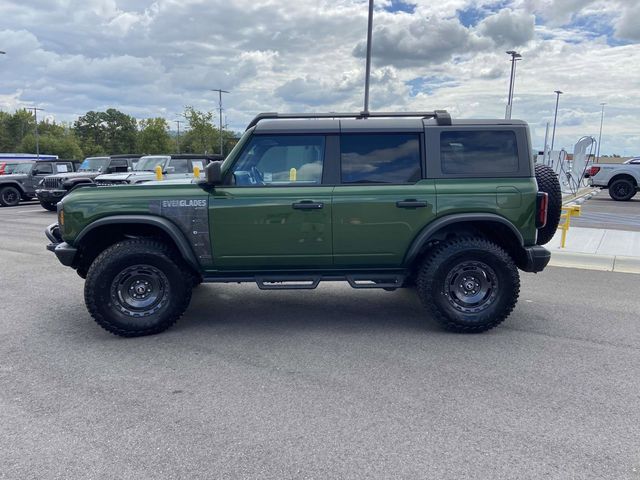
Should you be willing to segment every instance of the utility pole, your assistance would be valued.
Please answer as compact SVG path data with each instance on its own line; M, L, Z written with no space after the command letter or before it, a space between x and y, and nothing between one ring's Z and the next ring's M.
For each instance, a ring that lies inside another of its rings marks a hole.
M553 151L555 137L557 118L559 100L559 96L564 93L563 92L559 90L557 90L553 92L557 94L555 109L554 121L552 134L551 147L551 151Z
M180 124L183 123L184 123L184 121L178 120L174 120L174 121L177 125L177 152L179 155L180 151Z
M228 91L223 90L219 89L211 89L211 91L218 92L219 94L219 124L220 146L220 154L223 155L223 139L222 112L223 108L222 107L222 93L231 93Z
M597 147L596 160L599 164L600 153L600 149L602 134L603 123L604 113L604 107L607 103L601 103L601 118L599 134Z
M516 68L516 62L521 59L522 59L522 55L515 51L511 50L506 52L507 54L511 55L511 69L509 87L508 98L505 115L505 119L511 119L512 106L514 89Z
M364 106L363 114L369 114L369 98L370 78L371 62L372 40L373 12L374 4L374 0L369 0L368 19L367 41L366 54L366 62L365 83Z
M33 110L34 111L35 123L35 130L36 150L37 160L39 160L39 141L38 128L37 111L43 111L45 110L40 108L34 107L28 107L29 110Z

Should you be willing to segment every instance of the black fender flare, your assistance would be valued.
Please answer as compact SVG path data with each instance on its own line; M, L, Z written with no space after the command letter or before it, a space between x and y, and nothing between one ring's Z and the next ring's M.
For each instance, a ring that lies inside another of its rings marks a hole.
M127 224L141 224L150 225L161 229L172 239L181 255L188 264L195 269L199 270L199 264L193 251L191 246L178 226L169 220L165 218L152 215L116 215L114 216L104 217L94 221L85 227L78 235L73 242L74 246L78 246L84 237L90 232L95 229L106 225Z
M455 224L461 224L469 222L496 222L508 227L518 241L520 246L524 247L524 240L521 234L515 226L507 219L496 214L486 213L464 213L462 214L452 214L441 217L432 222L422 229L419 234L415 237L405 256L404 264L409 265L413 262L420 252L421 249L437 232L446 227Z
M20 193L25 195L26 191L23 185L22 186L19 182L13 181L6 181L4 182L0 182L0 189L1 189L7 186L11 186L17 188L20 192Z

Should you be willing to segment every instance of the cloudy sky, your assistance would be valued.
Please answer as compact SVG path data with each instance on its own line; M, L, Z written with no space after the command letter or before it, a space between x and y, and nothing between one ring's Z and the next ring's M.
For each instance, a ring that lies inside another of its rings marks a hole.
M87 111L115 107L140 119L157 115L175 120L186 104L204 110L217 108L217 95L207 90L218 87L232 92L224 98L228 127L241 130L256 112L358 111L362 109L367 0L63 0L1 0L0 5L0 49L8 53L0 56L0 109L7 110L34 105L44 108L48 116L68 122ZM601 154L640 155L640 0L377 0L374 21L371 110L429 110L445 108L458 118L499 118L504 116L510 64L506 50L517 49L524 56L517 69L513 116L530 122L535 148L542 148L546 123L553 121L556 89L566 92L560 98L556 144L571 149L581 135L598 135L601 102L606 102Z

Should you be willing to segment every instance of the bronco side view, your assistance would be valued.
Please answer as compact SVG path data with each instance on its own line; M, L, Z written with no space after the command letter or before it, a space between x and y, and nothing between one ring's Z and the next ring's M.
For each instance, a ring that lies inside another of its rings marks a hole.
M124 172L125 173L131 170L141 156L134 154L122 154L118 155L85 158L76 172L59 173L45 177L36 191L36 195L42 207L51 211L56 211L56 204L68 193L73 189L80 185L94 184L93 180L101 174Z
M47 227L48 247L62 264L76 269L85 282L85 299L89 312L101 327L123 337L158 333L173 325L189 305L192 288L200 282L255 282L260 289L314 289L322 280L345 281L355 288L415 288L430 317L448 329L459 332L483 332L501 323L514 309L520 290L519 271L542 272L551 256L542 245L552 238L559 220L561 194L557 177L547 166L533 166L528 125L518 120L452 120L446 111L414 113L312 114L259 114L226 159L206 166L206 180L161 181L137 186L77 189L58 203L58 223Z

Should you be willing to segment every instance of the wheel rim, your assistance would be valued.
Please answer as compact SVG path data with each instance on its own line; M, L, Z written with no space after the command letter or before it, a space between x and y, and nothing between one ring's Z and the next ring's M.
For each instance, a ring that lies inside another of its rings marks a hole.
M497 298L499 285L497 277L493 269L483 262L475 261L466 261L458 264L452 269L446 277L444 287L444 292L449 304L457 310L464 313L476 313L486 309L494 303Z
M625 183L618 183L620 184L616 185L615 191L616 195L620 197L624 197L628 195L630 190L629 186Z
M12 204L18 201L18 193L16 190L12 189L7 189L3 192L2 196L5 203Z
M154 314L166 304L169 296L169 283L165 274L155 267L148 265L135 265L122 270L113 280L111 286L111 297L113 307L122 314L132 317L144 317Z

